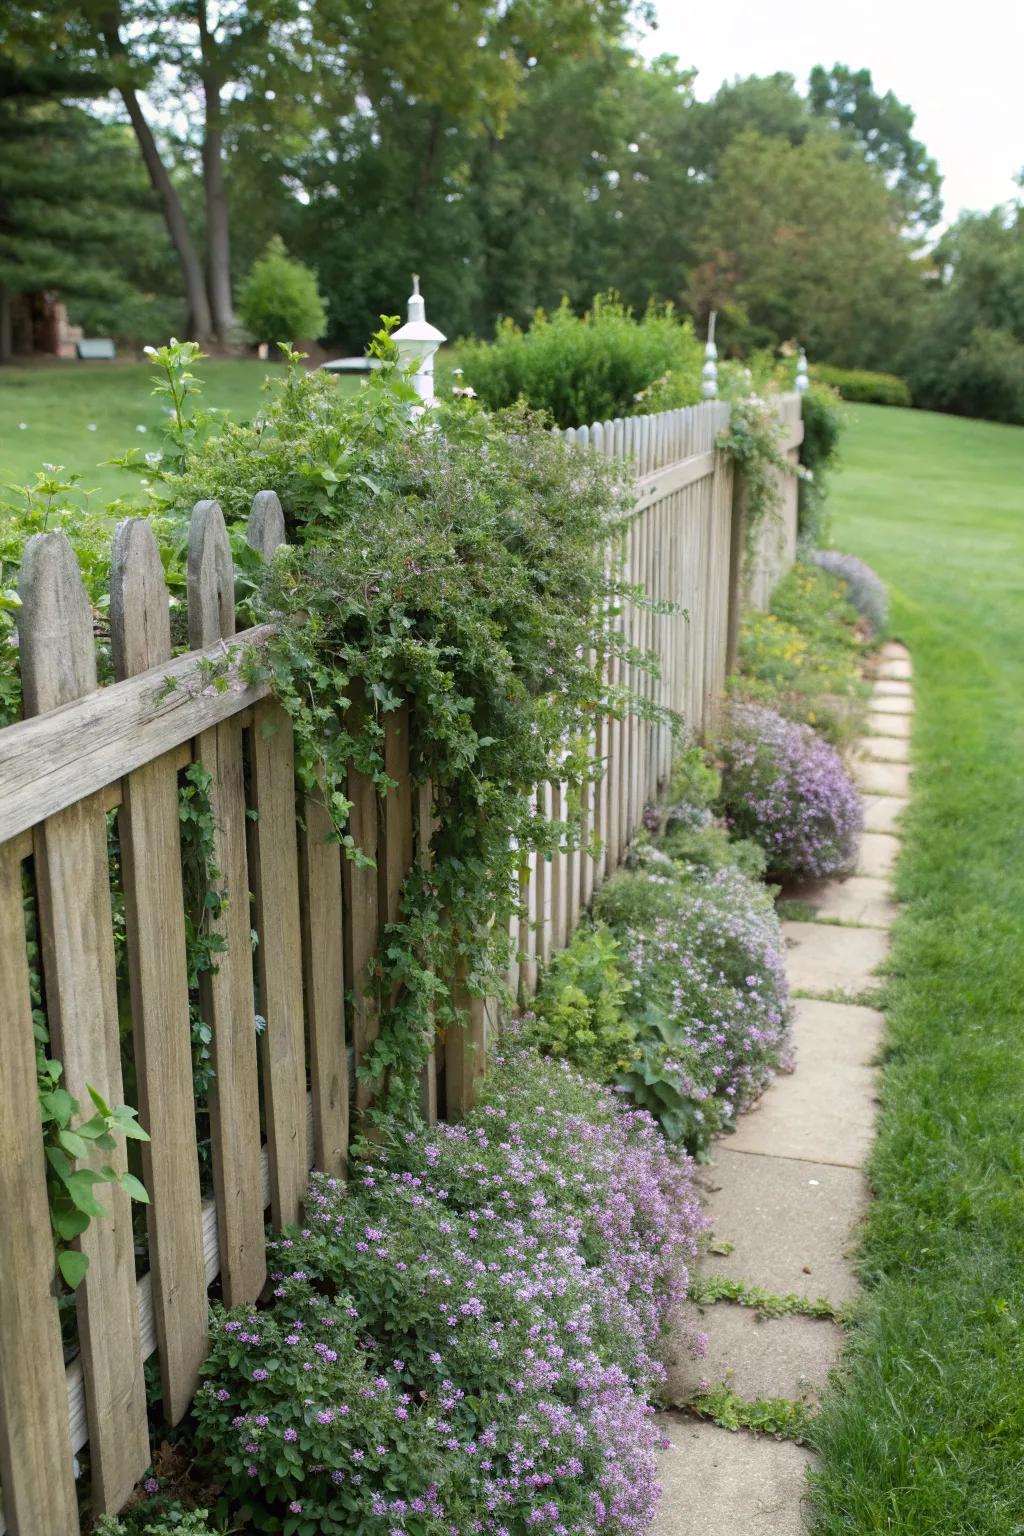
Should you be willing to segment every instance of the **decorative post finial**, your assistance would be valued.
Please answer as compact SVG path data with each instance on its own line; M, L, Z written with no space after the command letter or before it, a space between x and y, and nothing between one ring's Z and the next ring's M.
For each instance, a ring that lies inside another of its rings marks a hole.
M712 399L717 397L718 390L717 369L717 348L714 340L717 312L712 310L709 317L707 340L704 353L705 361L702 370L702 394L705 399Z
M401 363L406 367L415 362L416 370L412 377L412 383L424 407L435 404L433 379L434 353L447 338L438 329L427 322L425 312L425 301L420 289L419 273L412 275L413 290L407 302L407 323L392 335L397 346Z
M808 390L810 383L808 371L808 363L805 350L802 346L799 351L796 367L795 387L798 392L802 394Z

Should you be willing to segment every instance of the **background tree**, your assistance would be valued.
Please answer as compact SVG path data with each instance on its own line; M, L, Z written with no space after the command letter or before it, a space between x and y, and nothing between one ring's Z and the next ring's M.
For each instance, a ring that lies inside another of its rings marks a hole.
M816 65L809 77L808 103L812 114L830 123L855 143L866 161L883 171L888 185L898 194L909 225L921 232L934 226L942 216L941 179L936 162L912 133L916 117L910 107L898 100L891 91L880 96L874 89L871 72L867 69L853 70L837 62L830 71Z
M712 304L731 315L730 338L749 347L799 337L813 356L846 366L879 367L891 360L893 341L919 288L919 275L907 242L902 238L898 208L879 171L848 152L835 137L812 133L800 145L747 132L737 138L723 156L701 237L703 262L693 303Z
M256 260L241 287L239 295L239 311L243 324L256 341L271 344L281 342L292 344L298 340L317 340L326 330L326 309L318 288L316 273L302 263L289 257L282 239L274 235L263 255Z
M66 109L59 97L84 84L55 60L47 69L14 72L0 60L0 361L8 360L12 351L11 302L13 295L53 289L74 306L77 318L90 328L120 334L125 330L158 338L174 322L178 307L174 268L161 238L159 213L126 128L101 123L81 108Z

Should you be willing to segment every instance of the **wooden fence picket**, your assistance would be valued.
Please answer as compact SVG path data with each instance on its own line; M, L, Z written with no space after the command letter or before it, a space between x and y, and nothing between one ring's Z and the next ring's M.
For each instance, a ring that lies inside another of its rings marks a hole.
M177 774L174 756L166 754L125 776L119 827L134 1049L141 1122L152 1139L142 1145L143 1176L151 1202L147 1210L154 1318L158 1337L164 1415L176 1424L188 1410L207 1349L207 1286L203 1255L200 1187L187 970ZM156 539L147 519L131 519L119 524L114 540L111 573L111 634L114 671L118 679L134 676L171 659L170 603Z
M105 810L92 798L52 816L36 829L35 866L47 1014L53 1056L63 1062L63 1085L89 1114L91 1086L111 1105L121 1105L123 1096ZM110 1218L93 1220L77 1241L90 1266L77 1292L77 1315L89 1421L94 1502L101 1511L119 1510L150 1461L143 1368L135 1301L135 1261L130 1200L122 1189L109 1185L102 1196ZM62 533L36 535L26 544L21 571L20 652L26 716L40 714L97 689L97 675L91 610L71 544ZM110 1164L120 1173L127 1165L124 1143L119 1141L115 1151L80 1160L83 1166Z
M251 736L250 765L254 819L250 827L251 879L255 907L256 953L260 1010L265 1021L259 1043L269 1161L272 1221L276 1227L296 1224L308 1180L302 954L293 733L289 716L277 701L269 697L255 706ZM277 494L264 490L254 498L247 531L248 543L268 561L285 540L285 524Z
M343 865L343 882L345 913L345 963L353 998L351 1032L356 1077L355 1106L357 1114L363 1114L373 1101L373 1084L357 1075L379 1033L379 1008L371 981L371 968L377 949L380 931L379 883L377 870L378 848L378 795L373 779L350 764L348 772L347 794L351 804L348 832L367 863L345 858ZM350 709L354 723L365 717L365 702L352 687L353 701Z
M194 756L210 776L210 797L214 821L213 858L226 895L226 905L215 925L225 943L215 969L202 974L199 1005L213 1035L214 1076L210 1093L211 1145L224 1299L229 1306L256 1300L267 1276L261 1172L258 1062L250 920L242 725L236 716L202 733L195 741ZM235 635L233 570L225 523L217 501L199 501L193 511L188 548L188 617L190 645L196 649Z
M0 1248L0 1483L9 1536L79 1536L79 1519L68 1426L68 1402L59 1317L53 1283L55 1265L46 1189L46 1168L40 1130L35 1048L23 908L21 863L9 845L0 847L0 1104L0 1211L4 1211L4 1233Z

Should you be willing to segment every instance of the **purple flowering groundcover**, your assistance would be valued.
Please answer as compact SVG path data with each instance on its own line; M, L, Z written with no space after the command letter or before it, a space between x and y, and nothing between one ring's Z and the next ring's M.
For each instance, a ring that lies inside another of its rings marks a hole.
M760 704L734 704L728 712L727 730L718 748L722 761L722 807L736 835L754 840L765 850L769 874L819 878L849 869L855 859L863 818L861 799L838 752L806 725L795 724Z
M285 1234L272 1248L273 1298L268 1310L219 1311L196 1408L200 1444L229 1494L252 1507L258 1528L298 1536L462 1536L469 1533L627 1536L647 1529L658 1497L654 1460L661 1441L649 1399L663 1378L658 1351L669 1320L688 1289L689 1268L706 1225L694 1190L692 1162L666 1142L646 1112L624 1109L615 1094L514 1044L484 1084L484 1101L462 1125L402 1132L393 1126L356 1170L348 1190L332 1178L313 1176L304 1230Z

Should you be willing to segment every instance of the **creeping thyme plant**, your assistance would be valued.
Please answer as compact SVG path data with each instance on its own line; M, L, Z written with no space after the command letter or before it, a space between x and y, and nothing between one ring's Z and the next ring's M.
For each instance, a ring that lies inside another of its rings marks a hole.
M543 1061L514 1042L487 1080L482 1103L462 1125L405 1131L390 1121L359 1164L348 1188L317 1174L311 1186L304 1230L287 1232L270 1250L273 1296L268 1310L218 1311L196 1410L200 1440L227 1489L260 1528L293 1536L446 1536L452 1532L562 1531L568 1536L626 1536L646 1530L656 1502L655 1453L661 1441L647 1397L663 1376L657 1348L671 1313L684 1297L703 1222L687 1157L668 1148L652 1120L560 1064Z
M720 782L698 749L680 756L674 775L670 808L650 815L657 841L638 840L630 868L612 875L595 897L594 920L581 926L568 949L550 965L534 1005L524 1017L529 1038L617 1087L656 1118L667 1138L703 1155L714 1132L732 1127L737 1113L761 1094L776 1066L786 1061L789 1006L780 930L769 891L759 882L765 858L755 843L734 842L710 808ZM574 984L599 972L604 978L600 991Z

